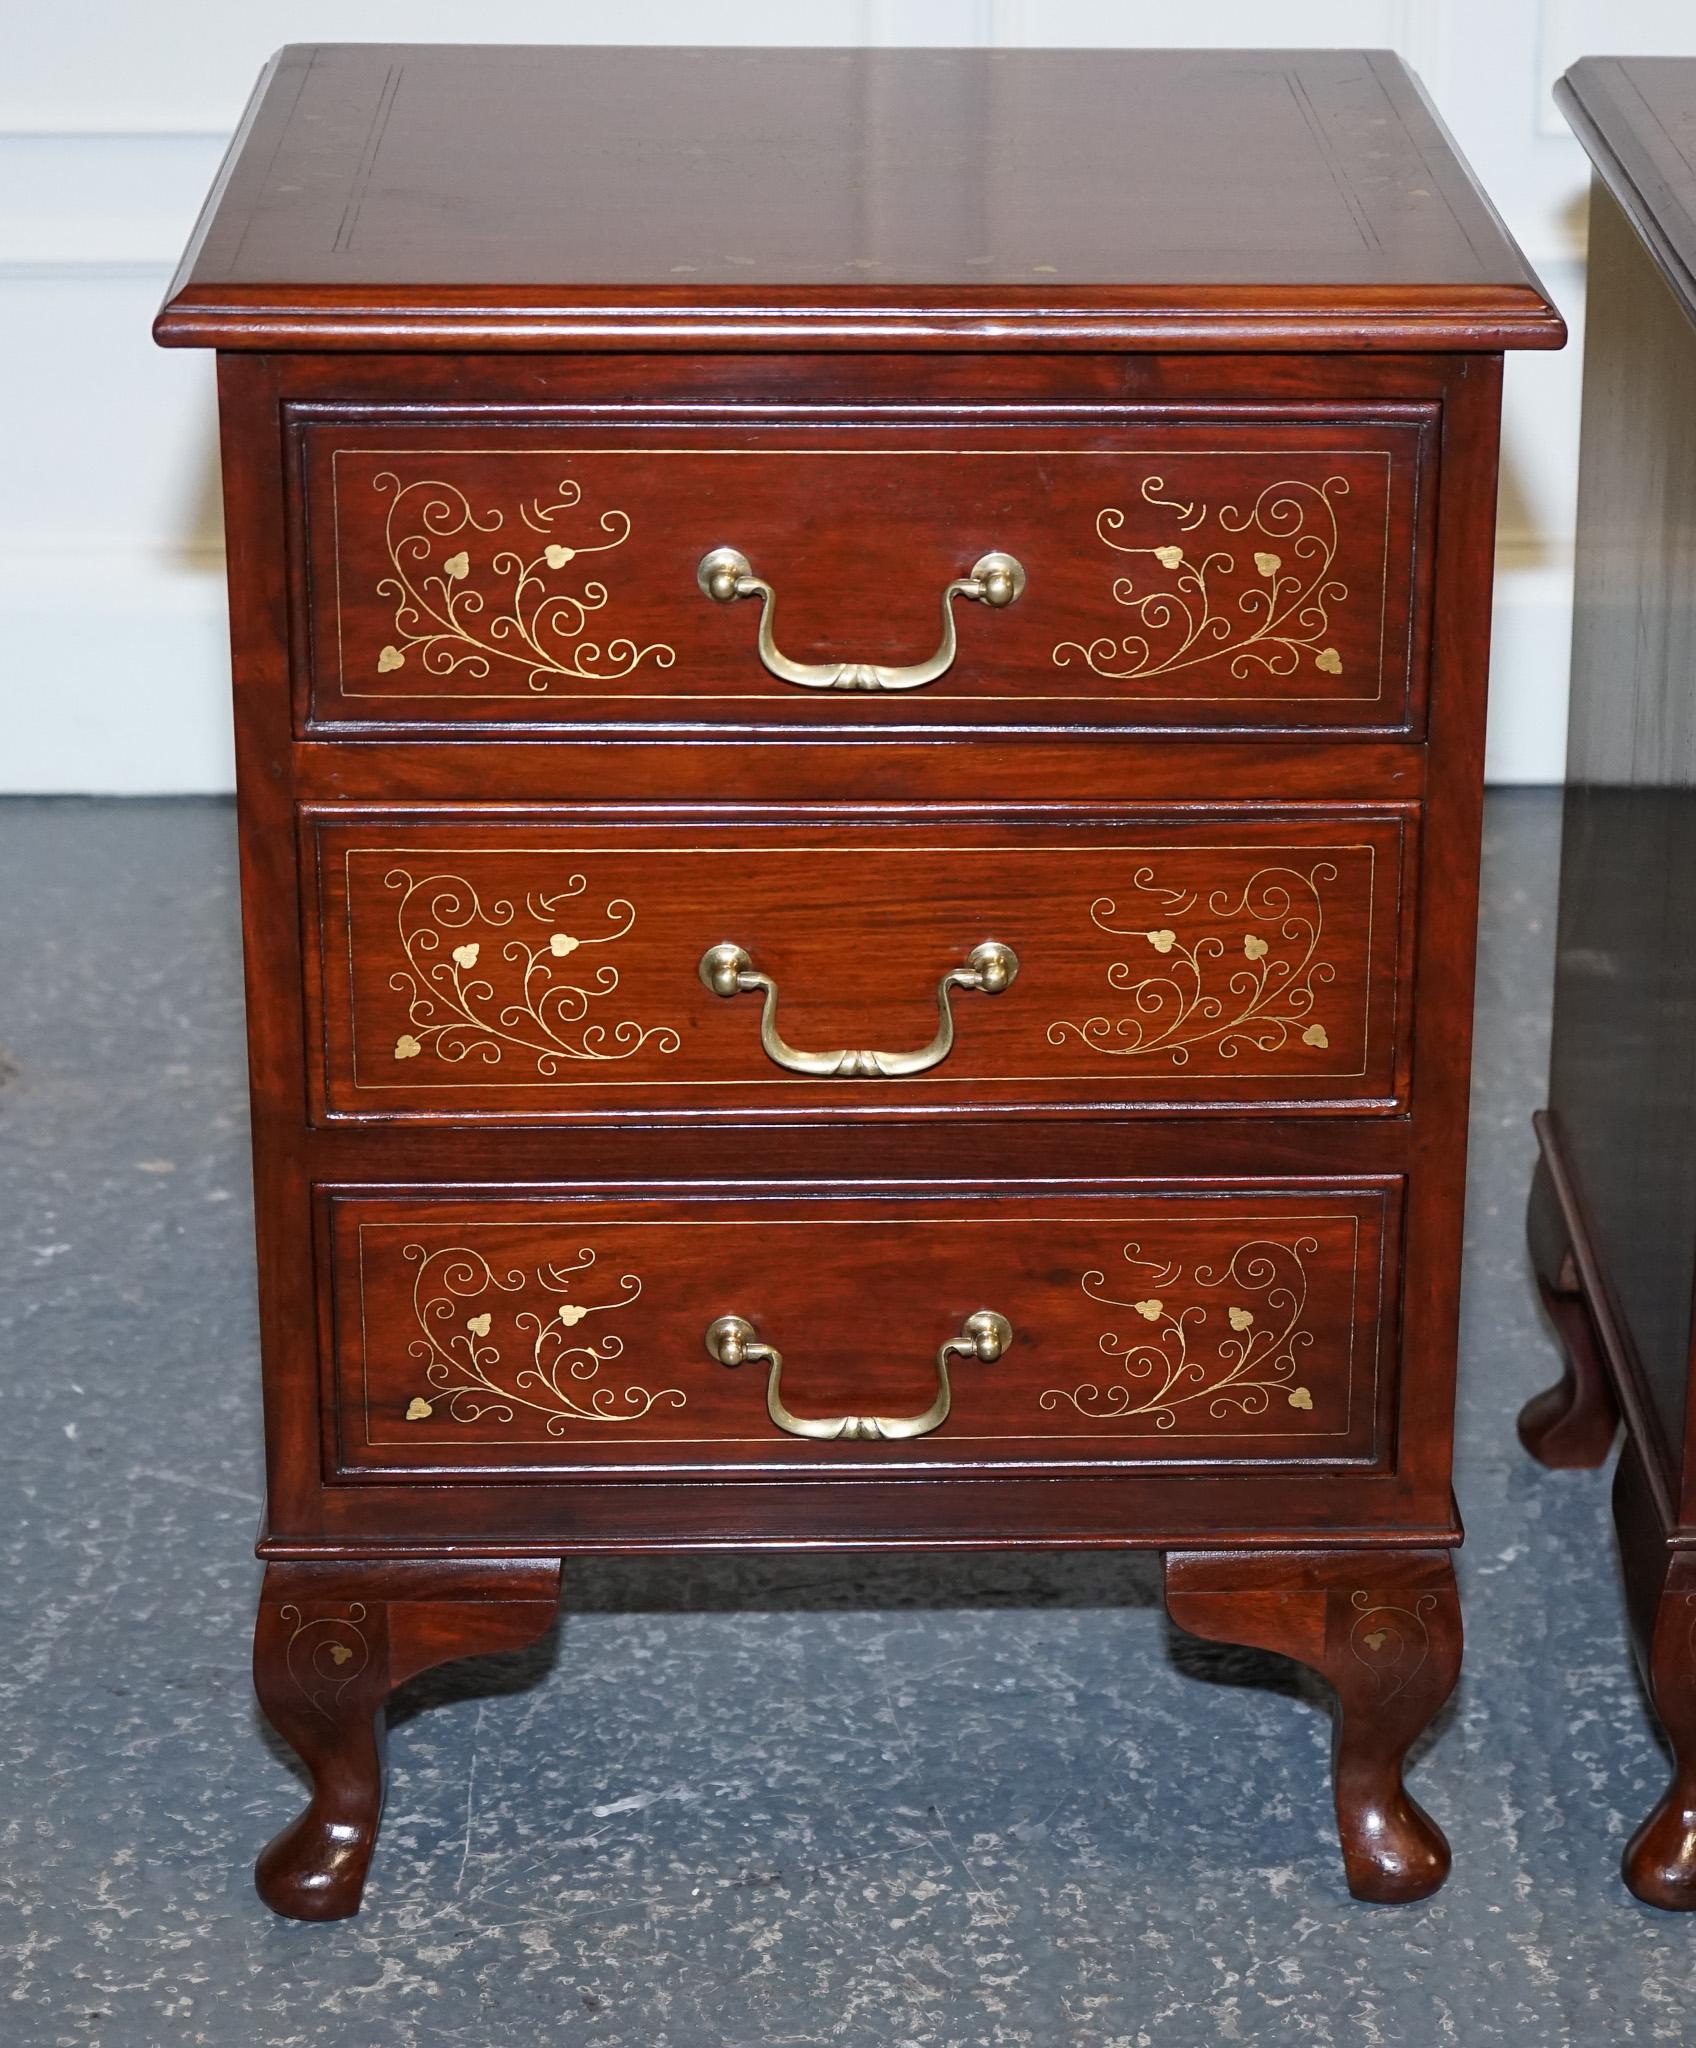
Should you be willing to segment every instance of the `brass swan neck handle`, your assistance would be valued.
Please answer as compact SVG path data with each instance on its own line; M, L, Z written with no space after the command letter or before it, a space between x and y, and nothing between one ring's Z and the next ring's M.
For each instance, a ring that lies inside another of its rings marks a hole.
M697 585L712 601L726 605L740 598L757 597L763 602L757 649L764 667L779 679L805 688L859 691L896 691L916 688L936 680L951 667L958 649L952 601L958 596L999 609L1014 603L1024 589L1027 574L1015 557L994 551L980 557L968 574L947 584L941 596L942 638L933 656L912 666L891 667L855 662L799 663L781 654L775 643L776 594L770 584L754 575L747 556L730 547L717 547L704 555L697 567Z
M788 1071L811 1076L889 1080L919 1073L940 1063L953 1047L955 1029L950 997L956 987L995 995L1010 986L1020 966L1012 947L991 940L974 947L965 965L948 970L937 983L938 1030L928 1045L911 1052L840 1048L812 1053L788 1045L777 1029L778 986L772 978L755 970L748 951L728 941L709 948L699 963L700 980L715 994L727 998L743 993L763 993L759 1041L769 1060Z
M1012 1343L1014 1332L1006 1317L984 1308L967 1317L958 1334L944 1341L935 1355L938 1391L930 1406L916 1416L847 1415L830 1418L801 1418L786 1407L781 1397L782 1353L760 1340L754 1325L742 1316L728 1315L717 1318L704 1333L707 1351L720 1363L734 1368L747 1361L767 1364L767 1409L773 1424L790 1435L815 1440L891 1441L920 1437L937 1429L947 1418L951 1405L950 1358L971 1356L987 1363L999 1359Z

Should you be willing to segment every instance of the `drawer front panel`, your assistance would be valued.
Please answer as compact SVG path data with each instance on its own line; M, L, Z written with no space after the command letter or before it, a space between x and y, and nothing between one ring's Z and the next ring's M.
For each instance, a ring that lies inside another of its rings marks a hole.
M1409 1085L1398 964L1410 948L1412 815L1380 811L1285 818L1247 810L1182 821L1126 811L986 820L868 813L812 824L754 824L723 816L664 826L611 818L602 825L436 811L417 819L311 815L306 842L320 897L308 942L319 945L320 1114L337 1117L879 1112L905 1114L975 1107L1396 1107ZM708 986L702 964L721 946L740 970Z
M746 426L612 434L591 429L313 426L302 430L309 573L310 721L409 725L709 721L787 725L806 730L922 723L1405 729L1419 644L1416 565L1428 422L1267 420L1262 416L1111 428L864 428L853 434ZM1011 603L943 593L992 553L1014 557L1025 579ZM697 581L704 556L730 548L769 594L716 600ZM777 656L828 671L803 685L774 672L757 645L766 609ZM913 687L909 672L940 656L951 633L956 649L943 672Z
M969 1189L946 1198L810 1199L789 1193L689 1199L325 1197L323 1217L333 1276L332 1468L351 1474L714 1468L737 1472L814 1467L832 1478L1005 1464L1372 1462L1387 1436L1400 1183L1315 1189L1265 1184L1062 1194ZM985 1311L1006 1320L998 1357L972 1349L970 1319ZM746 1356L708 1350L720 1318L741 1318ZM939 1423L939 1348L967 1333L947 1367L951 1405ZM780 1354L776 1389L761 1344Z

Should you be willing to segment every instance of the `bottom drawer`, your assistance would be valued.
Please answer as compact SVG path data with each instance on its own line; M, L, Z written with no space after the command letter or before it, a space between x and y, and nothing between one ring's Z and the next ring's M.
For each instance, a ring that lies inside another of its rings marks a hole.
M1373 1466L1389 1446L1402 1182L1380 1179L1317 1187L1312 1183L1127 1184L816 1197L776 1188L669 1197L548 1190L519 1197L461 1189L409 1196L325 1189L319 1219L330 1272L327 1470L334 1476L426 1477L812 1474L849 1485L860 1475L1150 1464Z

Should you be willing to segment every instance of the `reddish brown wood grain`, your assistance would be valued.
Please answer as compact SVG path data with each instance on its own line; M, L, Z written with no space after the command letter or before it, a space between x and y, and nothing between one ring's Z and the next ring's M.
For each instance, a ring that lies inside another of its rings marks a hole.
M1217 415L1016 427L980 412L938 424L915 412L834 432L769 424L747 409L712 425L449 424L303 427L304 509L311 544L312 721L416 724L761 720L812 733L855 722L1043 724L1070 714L1104 725L1400 726L1407 720L1415 506L1430 424ZM698 561L716 547L734 546L773 589L777 648L797 662L914 665L938 647L940 593L991 550L1014 555L1029 581L1008 607L953 601L959 651L949 672L911 694L809 690L771 675L755 653L761 601L712 602L696 587Z
M674 1473L925 1476L963 1467L1086 1468L1106 1462L1370 1464L1393 1399L1399 1189L1292 1190L1272 1184L1188 1193L1013 1193L966 1187L956 1197L849 1202L777 1191L641 1200L557 1194L544 1201L335 1197L329 1219L337 1313L335 1376L339 1470L442 1475L659 1469ZM786 1435L766 1412L764 1366L727 1367L709 1356L702 1337L717 1316L739 1314L782 1353L782 1399L800 1416L918 1415L937 1394L936 1350L986 1307L1011 1322L1014 1340L999 1359L953 1363L953 1411L934 1433L904 1441L809 1441Z
M631 50L318 45L281 50L264 78L155 329L161 341L243 348L849 348L1448 349L1560 345L1561 323L1401 62L1389 53L1256 51Z
M1337 1823L1350 1892L1380 1904L1423 1899L1440 1886L1450 1870L1450 1848L1441 1830L1404 1789L1402 1760L1454 1688L1460 1667L1463 1633L1452 1565L1446 1552L1263 1555L1240 1557L1202 1552L1167 1556L1166 1606L1177 1625L1210 1639L1279 1652L1321 1673L1336 1693L1333 1771Z
M1398 1104L1409 1082L1399 969L1415 903L1410 814L1212 808L1203 820L1133 810L971 814L874 809L748 820L718 808L659 823L576 807L521 816L435 809L411 818L310 813L303 857L317 877L319 959L312 992L325 1046L320 1102L330 1116L636 1114L910 1114L1007 1106ZM1000 993L953 989L954 1046L924 1073L867 1080L790 1074L760 1047L761 997L711 993L696 970L709 947L731 942L778 985L777 1030L799 1049L922 1049L939 1030L938 981L989 940L1014 948L1018 972Z
M272 1478L270 1544L276 1554L319 1554L352 1543L616 1545L779 1542L805 1528L826 1542L1157 1541L1228 1531L1242 1542L1363 1532L1443 1542L1453 1530L1448 1473L1489 557L1497 382L1492 362L1232 360L898 362L886 357L703 365L701 390L850 413L877 411L911 391L964 406L974 388L1052 407L1132 390L1139 401L1305 404L1322 417L1342 401L1440 408L1439 452L1419 507L1417 583L1442 631L1429 702L1429 748L1358 740L1298 747L1271 737L1104 742L1083 726L1050 726L1018 743L917 725L900 742L855 730L750 751L751 734L703 746L685 724L658 729L646 744L406 744L383 729L338 744L290 742L289 708L274 679L292 645L296 691L304 688L306 613L281 521L301 495L288 407L357 411L402 388L428 403L513 403L521 390L610 405L631 367L555 361L525 373L488 359L454 366L373 357L332 363L276 358L226 364L232 502L244 524L231 558L238 608L243 813L253 891L248 924L255 1063ZM1408 1175L1393 1470L1341 1475L1319 1495L1266 1470L1233 1478L1230 1499L1155 1476L1128 1495L1085 1479L919 1487L868 1479L838 1501L785 1481L731 1507L721 1489L456 1485L451 1494L373 1481L338 1486L321 1437L320 1374L334 1335L321 1319L327 1247L313 1248L310 1189L325 1184L524 1186L760 1174L902 1186L960 1178L960 1145L922 1120L855 1134L848 1116L827 1146L817 1125L785 1117L731 1141L644 1130L639 1119L573 1135L567 1156L547 1133L473 1119L400 1130L391 1119L307 1129L311 1060L302 1037L300 945L316 946L316 880L294 865L295 805L332 798L374 813L394 804L476 806L480 819L660 792L704 820L731 795L729 822L746 825L749 803L822 802L844 823L865 803L1059 806L1122 803L1145 788L1202 825L1224 804L1271 804L1288 789L1351 826L1384 818L1386 798L1422 802L1420 914L1397 961L1397 990L1415 990L1406 1114L1366 1121L1272 1117L1211 1119L1204 1152L1185 1130L1085 1113L1058 1132L1032 1120L1027 1143L985 1118L972 1136L970 1159L1016 1181L1137 1170L1184 1179L1294 1172L1330 1186L1351 1173ZM657 387L682 394L673 365L651 372Z
M1359 1890L1408 1897L1441 1877L1441 1849L1399 1791L1399 1755L1453 1675L1450 1454L1501 346L1558 344L1562 328L1398 64L1352 53L594 53L364 49L283 52L255 102L157 331L220 346L269 1485L258 1676L265 1707L315 1771L314 1805L261 1871L280 1911L352 1910L381 1797L373 1717L400 1670L537 1629L546 1559L583 1549L1132 1543L1209 1554L1174 1568L1220 1632L1309 1653L1346 1694L1339 1803ZM1107 1051L1146 959L1254 974L1303 934L1235 907L1261 860L1324 863L1326 980L1292 1034L1196 1036L1154 1081ZM1067 1387L1143 1385L1124 1332L1187 1332L1211 1368L1265 1327L1275 1285L1241 1301L1231 1262L1273 1198L1304 1223L1301 1377L1274 1374L1264 1409L1209 1410L1192 1451L1149 1408L1108 1412L1081 1455L1056 1434ZM770 1079L752 997L710 997L694 976L705 946L734 940L778 981L791 1043L909 1047L934 1029L936 977L986 936L1018 947L1012 988L956 995L958 1040L928 1091ZM738 546L778 591L777 644L795 658L908 663L935 645L942 585L996 547L1025 561L1026 592L999 612L958 600L955 667L913 694L814 696L765 674L752 601L715 607L694 588L701 552ZM784 1352L796 1412L914 1412L930 1398L937 1344L985 1305L1014 1321L1012 1349L955 1367L955 1412L925 1440L809 1443L774 1430L755 1369L707 1358L704 1322L740 1312ZM618 1106L609 1065L522 1047L535 946L553 986L601 952L611 1031L633 1020L635 1100ZM1344 1589L1434 1603L1423 1677L1392 1712L1344 1661L1329 1620ZM453 1388L460 1363L576 1392L680 1391L614 1440L597 1420L522 1442L536 1411ZM373 1654L327 1715L289 1677L302 1626L332 1641L361 1604ZM501 1058L446 1057L433 1003L487 981ZM599 1327L598 1275L614 1275L621 1349L554 1381L556 1337ZM1254 635L1257 606L1298 563L1319 573L1289 632ZM476 928L409 890L414 855L477 892ZM476 1235L493 1250L421 1305L410 1288ZM707 1111L678 1107L640 1060L685 1068ZM1109 1287L1147 1253L1171 1279ZM395 912L429 904L428 943ZM528 1058L526 1108L503 1091ZM527 630L548 658L507 659Z
M411 1677L453 1659L523 1647L546 1631L557 1613L561 1567L556 1560L512 1560L468 1564L272 1565L267 1568L255 1631L253 1680L265 1716L306 1765L313 1781L309 1806L261 1852L255 1875L264 1902L284 1917L317 1921L350 1917L359 1906L382 1811L385 1775L385 1712L388 1696Z

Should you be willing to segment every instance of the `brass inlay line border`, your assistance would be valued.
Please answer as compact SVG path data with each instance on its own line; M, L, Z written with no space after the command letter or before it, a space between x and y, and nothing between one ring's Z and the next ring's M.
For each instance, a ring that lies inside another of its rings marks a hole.
M764 858L959 853L1025 860L1037 854L1072 859L1078 854L1287 853L1316 857L1332 853L1363 853L1367 856L1366 941L1362 980L1363 1049L1360 1067L1352 1070L1307 1070L1298 1078L1314 1080L1363 1080L1370 1066L1374 956L1376 941L1376 844L1364 842L1321 842L1306 846L1209 842L1195 845L1134 843L1052 847L918 845L722 846L534 846L488 847L351 846L342 849L350 1080L355 1092L422 1092L404 1081L376 1083L360 1079L355 1000L352 861L356 855L392 859L439 855L460 860L501 857L629 855ZM745 1079L618 1079L596 1071L593 1086L677 1090L817 1086L804 1077L767 1076ZM503 1091L523 1091L585 1085L558 1081L493 1081L480 1078L472 1083L435 1084L429 1092L447 1094L456 1086ZM1084 1077L1050 1072L972 1075L974 1083L1050 1083ZM907 1077L902 1085L949 1086L957 1079L942 1071ZM1396 839L1400 866L1405 870L1405 834L1400 820L1385 820ZM1391 975L1391 1043L1399 1015L1399 976ZM333 1080L326 1047L326 1085Z
M988 1432L949 1434L951 1443L1214 1443L1230 1441L1317 1443L1348 1437L1353 1430L1356 1334L1361 1315L1363 1287L1373 1276L1362 1271L1359 1253L1362 1216L1358 1211L1308 1211L1298 1214L1233 1216L1235 1226L1250 1227L1347 1223L1351 1226L1344 1420L1338 1429L1268 1431L1251 1439L1222 1432L1169 1431L1134 1438L1104 1437L1102 1432ZM1038 1215L966 1216L784 1217L776 1228L1015 1228L1036 1224L1136 1228L1136 1221L1120 1211L1117 1216ZM359 1220L355 1226L359 1299L360 1375L366 1446L376 1448L412 1443L467 1448L464 1437L429 1437L413 1430L393 1438L372 1435L366 1276L366 1235L371 1231L418 1232L420 1222ZM737 1229L769 1230L775 1226L769 1217L722 1217L585 1219L571 1217L570 1231ZM519 1437L504 1439L504 1444L629 1444L646 1447L756 1444L776 1449L768 1436L613 1436L600 1432L588 1437ZM1362 1195L1362 1205L1375 1205L1378 1245L1376 1299L1369 1309L1372 1331L1370 1397L1375 1408L1381 1371L1384 1325L1384 1261L1387 1250L1388 1196ZM462 1222L442 1226L460 1235L478 1231L560 1231L563 1222ZM1208 1214L1159 1218L1164 1224L1192 1227L1219 1222L1218 1211ZM501 1450L501 1443L471 1447Z
M1127 449L938 447L852 448L682 446L385 448L335 448L330 453L338 695L349 701L560 702L773 703L770 691L718 692L575 692L569 697L539 697L533 689L509 692L411 692L360 690L349 687L344 646L339 463L341 458L516 457L661 456L863 458L946 456L1005 460L1029 457L1162 462L1248 458L1288 464L1292 453L1315 459L1379 460L1384 464L1384 521L1375 688L1370 694L1233 692L1220 695L1178 690L1168 695L1140 692L1132 699L1114 699L1106 692L978 692L958 704L1007 703L1112 703L1375 704L1383 702L1388 621L1388 569L1396 455L1390 450L1372 447L1265 449L1234 447ZM998 425L985 431L1010 431Z

